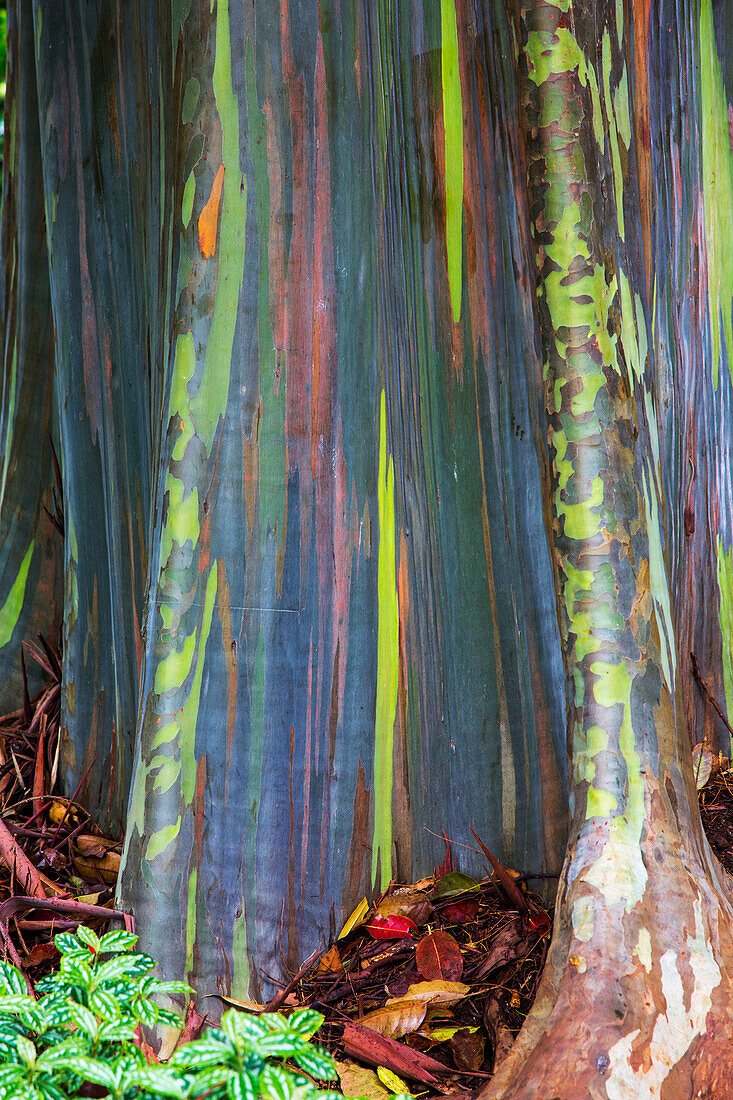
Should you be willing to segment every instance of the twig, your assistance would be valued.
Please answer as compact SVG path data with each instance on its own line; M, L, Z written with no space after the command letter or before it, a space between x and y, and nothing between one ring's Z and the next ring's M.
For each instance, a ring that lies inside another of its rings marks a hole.
M288 984L281 989L265 1006L264 1010L269 1012L277 1010L284 1002L287 997L294 989L298 983L308 970L315 959L322 950L320 945L311 954Z
M700 671L695 652L690 653L693 672L704 693L725 726L733 743L733 729L707 684Z
M498 860L485 845L473 828L470 829L499 879L509 899L514 903L521 914L526 914L529 908L527 900L510 875Z

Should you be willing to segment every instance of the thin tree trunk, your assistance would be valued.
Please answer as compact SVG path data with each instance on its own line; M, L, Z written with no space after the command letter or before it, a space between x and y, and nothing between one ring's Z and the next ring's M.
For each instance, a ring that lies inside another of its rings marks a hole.
M20 656L22 642L42 634L55 645L61 620L62 540L48 515L57 513L53 497L55 482L51 438L57 438L55 411L53 329L50 311L48 261L42 187L32 12L30 3L18 3L9 10L2 224L3 277L2 290L2 403L0 407L0 522L3 536L0 545L0 711L14 710L23 698ZM32 662L27 662L31 691L40 685Z
M565 660L576 686L572 722L573 824L559 891L552 946L535 1005L512 1051L485 1092L484 1097L679 1097L727 1095L731 1078L733 915L729 887L702 834L692 771L662 543L658 435L652 389L656 358L647 317L649 280L643 264L644 220L639 214L625 51L631 38L622 7L542 3L529 8L519 24L528 141L530 198L534 223L547 378L547 409L553 465L553 529Z

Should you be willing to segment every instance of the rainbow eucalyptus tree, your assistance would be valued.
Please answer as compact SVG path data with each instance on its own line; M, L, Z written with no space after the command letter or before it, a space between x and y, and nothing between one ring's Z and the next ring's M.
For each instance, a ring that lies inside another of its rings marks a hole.
M90 4L18 0L12 11L4 214L3 567L0 576L0 655L5 683L17 686L19 641L64 619L63 754L65 779L107 826L127 832L120 896L164 970L208 992L261 996L284 960L293 969L367 892L429 872L441 852L440 832L465 841L471 825L507 863L561 875L553 944L536 1008L491 1089L499 1096L720 1096L733 1075L729 1044L733 908L698 817L688 738L731 747L690 673L690 651L722 703L733 690L733 541L729 454L733 175L726 94L724 4L693 0L680 17L671 2L565 0L516 6L464 0L268 0ZM48 435L60 441L65 519L63 599L55 594L54 547L43 506L53 483ZM482 870L469 851L463 869Z

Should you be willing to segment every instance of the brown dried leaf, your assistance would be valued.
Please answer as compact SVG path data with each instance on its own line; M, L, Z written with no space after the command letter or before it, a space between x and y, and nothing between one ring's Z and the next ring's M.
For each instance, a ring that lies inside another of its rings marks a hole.
M410 986L400 1002L415 1002L427 1005L445 1005L457 1003L470 994L470 986L457 982L437 980L435 981L417 983ZM387 1006L394 1002L388 999Z
M455 981L460 978L463 972L463 957L457 941L448 933L441 929L431 934L423 937L416 946L415 958L417 967L423 977L429 980L443 979L450 981Z
M485 1051L485 1038L481 1033L473 1029L464 1028L456 1031L449 1041L449 1045L452 1051L454 1060L457 1068L466 1071L472 1071L479 1070L484 1061Z
M496 935L493 939L487 955L479 965L474 975L474 981L485 977L493 970L500 966L525 957L536 943L538 938L538 931L532 930L525 934L523 930L523 921L519 917L506 924Z
M78 856L74 856L73 861L77 873L86 881L95 883L100 880L112 884L116 882L121 862L120 853L109 851L101 858Z
M316 970L321 973L341 973L344 969L337 946L333 945L320 959Z
M404 891L397 891L380 902L376 910L376 915L385 919L392 916L401 916L410 918L417 925L424 924L428 919L432 911L432 907L426 893L419 890L408 890Z
M361 1025L370 1029L385 1037L398 1039L415 1031L423 1023L428 1005L419 999L390 1001L383 1007L366 1014L360 1021Z

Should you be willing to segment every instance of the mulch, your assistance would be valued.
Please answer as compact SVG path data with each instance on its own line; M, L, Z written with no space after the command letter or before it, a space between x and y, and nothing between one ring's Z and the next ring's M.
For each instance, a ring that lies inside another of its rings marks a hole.
M486 876L476 881L458 870L451 843L445 833L446 857L432 875L416 883L391 883L383 894L356 907L334 944L323 945L266 1007L221 998L224 1002L258 1011L309 1005L326 1018L318 1037L336 1058L343 1092L379 1100L403 1089L427 1096L469 1097L480 1090L512 1043L532 1005L549 947L553 915L538 892L540 879L503 867L475 833L475 851L485 859ZM61 648L39 638L39 645L24 643L24 654L41 668L46 684L33 699L25 688L22 707L0 718L0 951L23 971L30 988L58 962L53 934L85 923L101 931L113 918L134 929L134 920L114 910L114 892L121 852L120 838L105 837L79 802L58 793L60 761L59 716L61 684ZM726 761L716 760L699 795L701 815L710 844L723 866L733 875L733 772Z

